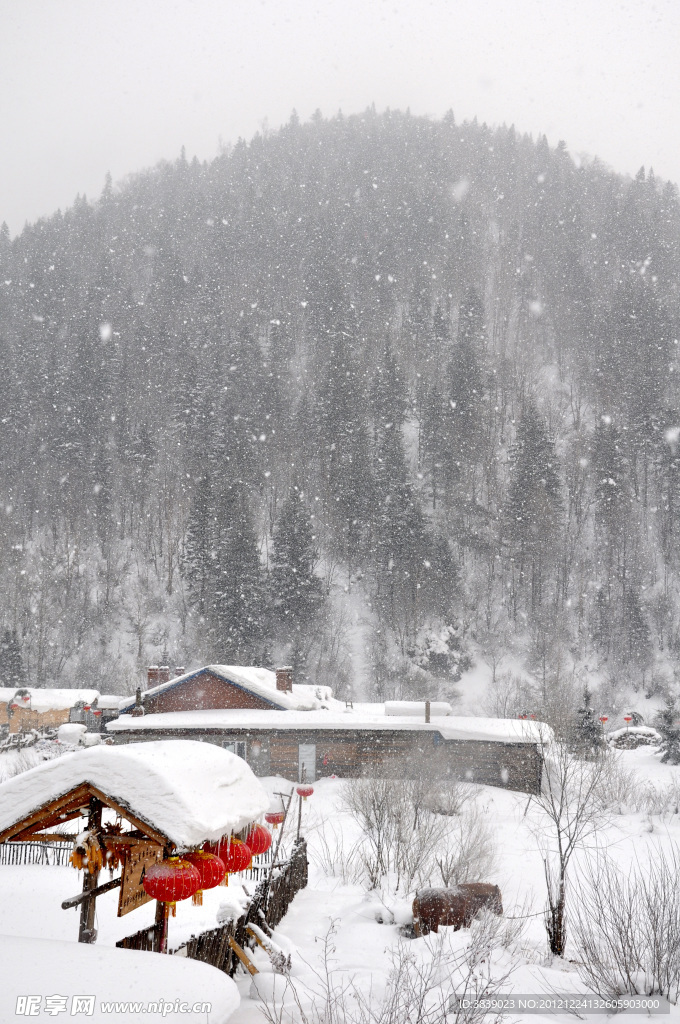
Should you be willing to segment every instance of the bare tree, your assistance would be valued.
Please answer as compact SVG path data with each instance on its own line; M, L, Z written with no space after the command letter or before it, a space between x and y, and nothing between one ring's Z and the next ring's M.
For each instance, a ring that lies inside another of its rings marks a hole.
M586 844L602 826L604 811L599 794L610 767L611 755L606 750L594 761L582 760L573 754L564 742L556 741L547 726L539 726L539 739L538 747L542 770L542 792L534 798L534 815L532 821L535 833L541 842L548 895L548 904L545 920L550 949L554 955L563 956L566 944L566 904L568 867L575 851Z

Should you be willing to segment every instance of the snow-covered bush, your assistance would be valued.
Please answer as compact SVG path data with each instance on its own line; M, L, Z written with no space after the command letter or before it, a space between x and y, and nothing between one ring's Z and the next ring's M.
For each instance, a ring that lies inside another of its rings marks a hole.
M341 858L343 873L351 872L355 880L363 880L372 890L386 884L396 891L409 892L423 884L442 884L446 886L468 881L483 881L494 865L495 852L491 830L472 800L456 815L444 815L432 811L427 805L428 786L421 780L375 779L347 780L344 791L345 807L360 828L360 838L347 857Z
M514 968L504 952L504 922L493 915L482 915L473 923L466 943L447 932L422 939L416 950L411 942L401 941L390 953L390 967L385 985L365 986L347 977L347 972L334 969L334 922L322 941L321 967L301 978L289 970L279 985L279 976L273 976L275 985L258 983L252 988L262 999L261 1011L268 1024L433 1024L483 1024L496 1019L483 1004L502 992Z
M573 903L572 922L579 974L586 984L603 997L661 994L676 1004L680 996L680 851L675 847L668 856L661 850L643 866L635 866L623 873L609 857L600 854L581 877Z
M606 740L610 747L617 749L635 749L640 746L657 746L661 743L662 738L659 732L651 727L643 726L632 726L629 728L624 728L615 730L607 734Z

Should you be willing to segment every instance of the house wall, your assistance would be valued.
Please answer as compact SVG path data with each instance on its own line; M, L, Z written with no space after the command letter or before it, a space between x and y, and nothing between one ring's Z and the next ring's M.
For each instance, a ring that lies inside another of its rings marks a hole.
M70 709L47 710L42 712L20 707L9 711L9 733L17 733L38 729L53 728L65 723L69 722Z
M455 778L534 794L540 790L541 772L540 756L534 744L511 744L473 740L446 740L435 730L420 731L356 730L268 730L251 728L224 730L165 730L118 732L112 734L116 743L146 741L150 739L171 738L199 739L220 745L237 740L245 740L247 761L257 776L278 775L297 782L299 744L316 744L316 778L333 775L350 777L405 774L409 777ZM260 753L254 757L252 750L254 740L261 745ZM398 760L397 772L392 764Z
M147 714L155 713L185 711L199 708L222 709L271 709L272 705L264 700L237 687L207 671L155 695L143 695L143 703Z

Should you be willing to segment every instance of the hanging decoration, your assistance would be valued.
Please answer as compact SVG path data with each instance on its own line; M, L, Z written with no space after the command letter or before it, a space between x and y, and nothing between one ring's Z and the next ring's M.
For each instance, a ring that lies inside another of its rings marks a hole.
M238 873L246 869L250 866L252 859L252 853L250 847L242 841L232 837L228 847L224 861L226 869L225 880L225 885L228 885L228 875L231 873Z
M226 869L225 862L218 856L205 850L196 850L183 855L182 859L191 864L196 868L200 876L200 887L192 896L192 904L200 906L203 902L203 890L212 888L220 884L225 877Z
M248 845L235 837L222 837L218 844L208 843L204 844L204 851L216 856L224 863L225 869L224 879L221 884L228 885L228 877L230 873L237 873L247 869L250 865L252 858L252 851Z
M310 785L299 785L296 790L297 794L305 800L314 793L314 788Z
M126 843L122 841L122 826L120 822L106 824L103 826L102 835L105 851L104 856L106 866L109 870L111 878L115 869L121 866L124 861L128 847Z
M272 835L264 826L257 824L253 824L250 828L246 836L246 842L251 850L253 857L266 852L270 848L272 841Z
M285 819L285 811L270 811L265 814L265 820L270 824L272 824L274 829L277 829L278 825L282 823Z
M77 870L87 869L90 874L96 874L104 865L104 852L96 834L85 830L77 836L75 842L73 850L70 856L70 863Z
M201 877L196 867L183 858L175 856L150 866L146 871L142 883L144 889L147 894L161 902L169 904L171 915L176 917L176 902L189 898L201 887Z

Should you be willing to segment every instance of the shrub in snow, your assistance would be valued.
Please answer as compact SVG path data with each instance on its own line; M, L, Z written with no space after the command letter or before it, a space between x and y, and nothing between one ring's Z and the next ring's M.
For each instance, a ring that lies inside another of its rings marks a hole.
M390 967L384 988L371 977L365 982L348 978L346 971L334 970L333 923L323 940L320 966L305 974L304 979L271 975L257 975L251 986L251 997L262 999L261 1011L268 1024L280 1024L301 1021L305 1024L392 1024L438 1024L445 1020L451 1024L481 1024L490 1020L485 1004L503 990L513 970L502 950L503 921L493 915L484 915L471 926L467 943L445 933L420 940L417 944L402 940L390 953ZM466 1001L461 1010L455 1007L456 996Z
M613 860L601 853L588 863L577 889L572 918L579 974L589 987L603 997L615 997L625 995L662 995L676 1005L680 996L680 852L675 846L667 856L660 848L646 865L620 872Z
M635 749L640 746L659 746L662 741L661 734L656 730L650 727L644 726L632 726L627 729L621 729L613 731L607 734L606 739L609 746L615 749Z
M496 859L492 833L482 813L471 803L462 814L448 815L434 813L428 806L428 796L431 783L426 780L376 779L347 780L344 791L344 805L359 826L360 838L349 851L354 880L366 882L372 890L384 884L396 891L410 892L418 886L443 883L447 885L470 881L486 881Z
M655 723L657 729L661 736L660 752L662 762L674 765L680 764L680 721L678 721L678 711L675 698L669 696L666 700L664 708L658 713Z

